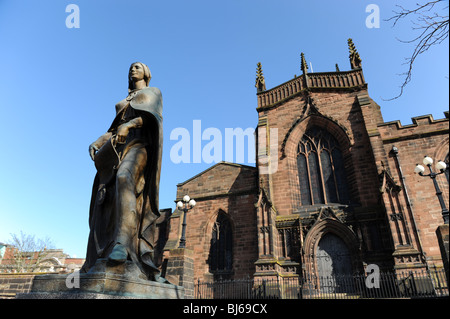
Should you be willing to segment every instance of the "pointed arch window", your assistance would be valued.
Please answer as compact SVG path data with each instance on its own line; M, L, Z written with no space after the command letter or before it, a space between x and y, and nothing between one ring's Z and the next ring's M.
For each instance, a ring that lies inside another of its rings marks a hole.
M218 216L213 226L211 241L209 264L210 272L215 273L221 272L223 273L227 272L231 272L232 268L233 260L233 249L232 230L231 223L228 217L225 213L221 212Z
M302 205L326 204L331 203L340 203L347 204L349 201L349 196L344 165L343 157L336 138L326 131L318 127L312 127L305 132L298 146L297 159L297 165L299 176L299 180Z

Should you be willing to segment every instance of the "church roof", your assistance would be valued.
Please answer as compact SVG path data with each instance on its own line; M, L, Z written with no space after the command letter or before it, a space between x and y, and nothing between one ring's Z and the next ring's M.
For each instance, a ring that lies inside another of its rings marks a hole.
M227 196L233 194L242 194L250 192L255 192L257 184L257 168L250 166L222 161L216 164L187 180L177 185L177 201L181 199L184 195L188 195L196 200L203 198L207 198L219 196Z

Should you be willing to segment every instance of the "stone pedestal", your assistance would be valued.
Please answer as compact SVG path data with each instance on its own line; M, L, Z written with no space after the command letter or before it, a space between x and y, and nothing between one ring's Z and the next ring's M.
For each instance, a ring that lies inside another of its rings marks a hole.
M449 227L448 223L443 225L439 226L436 231L437 238L438 240L444 267L447 279L447 285L449 281Z
M190 299L194 298L194 270L193 251L188 249L183 248L171 249L168 257L166 273L166 277L170 282L180 286L184 286L185 296L186 299Z
M76 273L65 275L43 275L35 276L30 293L24 294L18 294L16 298L21 299L184 299L184 288L172 284L146 280L137 266L130 262L115 266L109 266L105 260L99 260L95 266L89 272L84 274Z

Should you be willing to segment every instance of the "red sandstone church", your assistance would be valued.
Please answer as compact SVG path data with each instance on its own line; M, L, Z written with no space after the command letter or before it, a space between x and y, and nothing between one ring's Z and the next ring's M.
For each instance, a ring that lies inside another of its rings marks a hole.
M261 64L258 64L256 84L257 90L258 138L265 137L265 142L258 141L256 153L258 158L271 159L254 167L225 162L217 164L177 186L177 201L187 194L196 200L197 204L189 213L186 235L187 248L193 251L194 280L230 279L285 276L350 274L363 271L368 264L375 264L383 271L400 272L413 269L431 269L444 267L436 232L437 228L444 223L441 206L435 193L432 180L413 173L416 165L426 154L434 159L433 170L438 160L449 162L449 127L448 110L443 119L435 119L430 115L412 118L413 124L403 126L399 121L384 122L379 105L369 97L359 55L349 38L351 71L342 71L309 73L303 53L301 66L303 74L271 89L266 89ZM163 258L173 249L178 247L182 228L182 213L177 210L170 216ZM448 166L446 172L435 178L442 192L444 204L449 207L449 179ZM270 134L275 127L277 134Z

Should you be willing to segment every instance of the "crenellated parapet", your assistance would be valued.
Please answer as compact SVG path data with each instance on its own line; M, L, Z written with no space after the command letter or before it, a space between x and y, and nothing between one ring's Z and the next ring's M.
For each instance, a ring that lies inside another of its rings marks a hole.
M320 72L310 73L306 76L302 75L288 81L271 89L261 92L257 94L258 100L258 110L273 107L282 102L288 99L296 96L308 89L312 91L327 89L352 90L366 88L367 86L364 79L362 68L349 71L341 72Z
M399 120L387 122L378 125L378 130L384 143L392 143L399 141L437 135L444 134L449 132L449 111L444 112L445 118L435 120L431 114L411 118L413 124L402 125Z
M301 53L301 67L302 75L296 76L292 79L273 88L266 90L265 81L264 77L262 76L261 63L257 64L257 77L256 81L258 104L258 111L274 107L283 102L298 95L307 90L311 91L336 90L342 90L353 91L367 88L361 65L361 59L351 39L349 39L349 55L351 70L342 72L336 64L336 72L308 72L308 65L304 53Z

